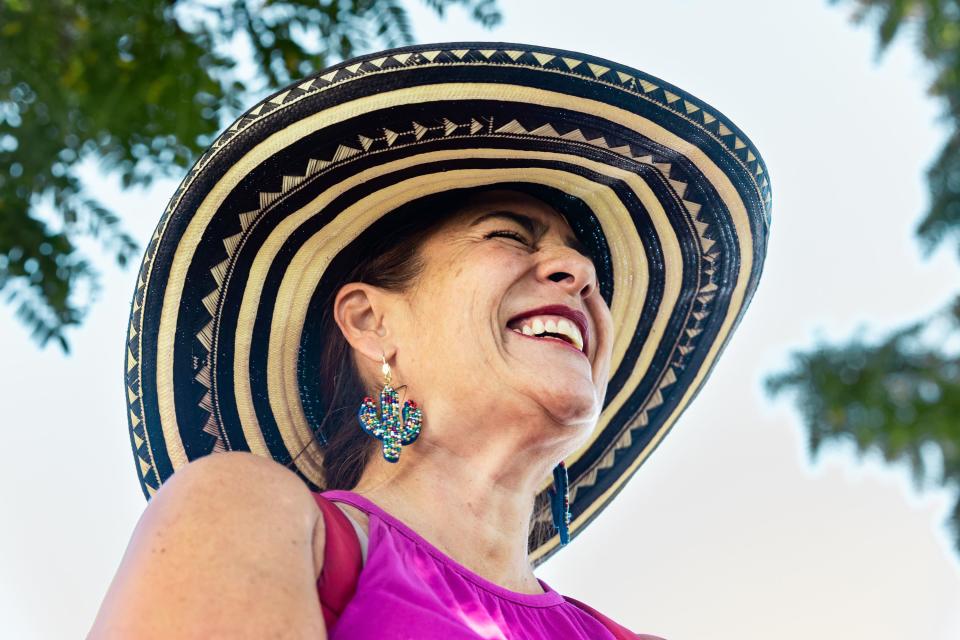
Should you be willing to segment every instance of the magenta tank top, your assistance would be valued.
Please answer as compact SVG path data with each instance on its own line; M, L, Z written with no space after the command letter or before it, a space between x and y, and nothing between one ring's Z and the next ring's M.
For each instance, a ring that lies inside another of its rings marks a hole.
M356 592L329 635L330 640L477 640L525 640L562 638L566 640L610 640L614 635L589 614L572 604L541 580L544 594L521 594L498 586L451 559L409 527L364 497L348 491L332 490L320 494L330 500L353 506L369 515L367 558L359 577Z

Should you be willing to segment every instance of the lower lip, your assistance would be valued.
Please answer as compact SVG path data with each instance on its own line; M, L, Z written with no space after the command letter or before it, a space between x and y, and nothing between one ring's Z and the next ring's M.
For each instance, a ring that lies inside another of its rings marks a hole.
M588 359L587 354L582 351L571 344L561 339L549 337L541 338L524 334L510 329L509 331L519 337L536 341L540 343L552 343L563 347Z

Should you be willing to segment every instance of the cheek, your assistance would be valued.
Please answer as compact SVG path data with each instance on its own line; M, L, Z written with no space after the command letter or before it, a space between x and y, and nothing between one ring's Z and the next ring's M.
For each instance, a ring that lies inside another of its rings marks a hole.
M434 354L438 360L470 362L475 366L478 359L487 358L489 349L494 348L502 304L512 284L521 277L526 267L515 253L499 247L493 243L459 247L447 245L446 250L432 253L415 291L412 303L416 325L410 328L419 333L415 341Z
M434 264L416 289L412 303L412 324L408 327L414 342L422 353L428 354L437 361L450 361L469 342L466 338L470 332L467 320L474 305L474 292L464 266L451 263Z
M479 366L480 362L489 358L496 339L495 330L505 289L488 266L466 265L461 264L449 264L446 273L430 279L417 293L415 326L410 328L418 334L415 339L421 350L430 354L437 366L430 365L431 369L441 369L445 366Z

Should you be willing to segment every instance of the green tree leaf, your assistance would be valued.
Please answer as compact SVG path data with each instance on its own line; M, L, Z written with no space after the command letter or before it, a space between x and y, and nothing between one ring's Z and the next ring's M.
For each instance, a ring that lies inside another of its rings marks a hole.
M78 248L82 238L93 238L122 266L134 261L140 252L118 215L96 200L77 177L79 163L94 159L107 174L117 175L124 187L146 186L156 177L182 174L227 122L257 96L340 60L373 48L409 44L415 35L400 0L124 0L0 0L0 294L41 346L51 340L68 349L67 329L80 323L98 291L98 271ZM439 16L456 4L485 26L495 26L501 19L494 0L424 0ZM248 50L255 74L245 78L233 54ZM45 207L53 210L53 220L41 214Z
M824 442L851 441L860 452L877 451L888 461L907 463L917 483L934 482L955 490L960 489L960 354L949 347L960 342L960 296L942 312L891 333L882 340L867 342L857 337L843 344L820 344L808 351L794 352L789 369L768 378L767 387L771 394L794 393L807 427L811 451L815 454ZM876 26L880 53L901 33L911 34L934 73L930 93L943 102L945 119L953 128L939 156L927 172L931 206L917 227L918 239L928 252L948 242L960 249L960 4L951 0L841 0L853 8L853 20ZM960 551L960 498L949 520ZM938 461L932 469L928 463L932 458Z

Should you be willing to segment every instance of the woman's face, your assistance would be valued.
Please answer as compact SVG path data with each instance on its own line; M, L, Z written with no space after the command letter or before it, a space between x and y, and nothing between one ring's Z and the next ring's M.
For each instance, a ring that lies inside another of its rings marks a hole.
M396 356L396 384L407 385L407 397L415 399L424 407L425 419L431 423L431 412L485 418L504 423L528 425L531 437L543 438L543 425L578 426L577 430L551 428L556 437L578 442L590 433L600 413L608 379L612 336L611 313L601 296L592 260L579 249L575 236L564 218L546 203L519 192L499 191L479 195L439 227L419 249L425 267L413 287L403 295L391 320Z

